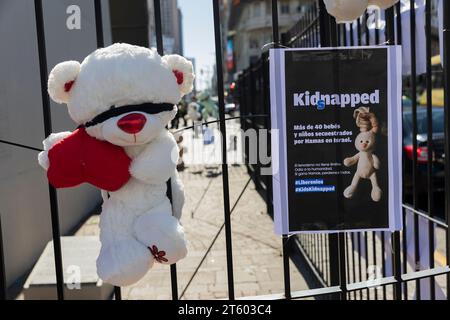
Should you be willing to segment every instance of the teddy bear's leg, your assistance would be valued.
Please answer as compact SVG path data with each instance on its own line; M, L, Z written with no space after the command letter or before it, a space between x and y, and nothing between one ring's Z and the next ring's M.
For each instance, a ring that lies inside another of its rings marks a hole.
M370 178L372 185L371 197L373 201L377 202L380 201L382 195L382 191L378 184L376 173L373 173L370 177Z
M97 262L97 271L100 278L106 282L118 286L126 286L134 283L141 279L152 266L154 262L154 257L150 253L147 247L135 239L131 237L128 239L124 239L108 244L103 244Z
M162 204L152 209L148 212L138 217L134 224L134 230L136 238L146 246L157 262L165 264L172 264L185 257L187 253L187 247L183 228L178 221L172 214L169 201L167 200Z
M344 197L349 198L349 199L353 197L354 192L355 192L360 179L360 178L355 172L355 174L352 180L351 185L346 188L343 193Z

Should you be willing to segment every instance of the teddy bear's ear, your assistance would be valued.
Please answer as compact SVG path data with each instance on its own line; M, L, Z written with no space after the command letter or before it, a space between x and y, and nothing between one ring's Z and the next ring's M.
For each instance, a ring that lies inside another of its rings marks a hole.
M80 63L77 61L66 61L56 65L52 70L49 75L48 82L48 92L50 96L55 102L60 103L67 103L70 98L70 93L72 89L78 75L80 71Z
M163 60L168 66L172 71L177 82L179 86L181 95L183 96L191 92L193 88L193 84L195 76L193 70L193 66L191 62L185 58L178 55L174 54L172 55L167 55L162 57Z

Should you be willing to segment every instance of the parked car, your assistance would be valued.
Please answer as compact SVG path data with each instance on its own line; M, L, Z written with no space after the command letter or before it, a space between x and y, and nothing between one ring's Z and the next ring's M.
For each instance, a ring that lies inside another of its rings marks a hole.
M237 111L237 107L235 103L231 102L225 104L225 113L231 115L229 116L233 116L235 111Z
M440 107L433 107L432 112L432 136L433 140L432 149L432 162L433 166L432 171L433 193L443 193L445 186L445 178L444 167L445 163L444 142L444 109ZM421 106L417 108L417 182L416 186L419 197L420 206L422 210L427 210L426 206L422 203L426 204L428 180L427 175L428 148L427 145L427 109ZM404 176L403 183L406 200L410 203L413 193L413 156L414 152L413 147L413 131L412 110L409 108L403 112L403 142Z

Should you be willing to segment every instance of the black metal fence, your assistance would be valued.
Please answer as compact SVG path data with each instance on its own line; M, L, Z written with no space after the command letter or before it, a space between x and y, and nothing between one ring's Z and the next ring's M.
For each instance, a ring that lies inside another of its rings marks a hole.
M403 205L413 216L412 241L416 252L414 269L408 267L407 249L410 239L405 231L392 234L384 233L370 233L322 235L282 236L285 292L263 297L274 299L295 299L311 297L350 298L360 298L407 299L410 287L414 286L417 298L421 298L421 286L424 278L433 289L430 298L435 298L435 278L445 277L447 298L450 285L448 261L448 225L435 218L433 211L432 136L429 129L428 152L428 208L426 212L419 210L416 189L414 191L412 205ZM335 22L326 12L322 1L318 1L291 30L279 37L277 1L272 0L273 38L275 46L308 47L344 45L347 36L351 37L351 45L360 44L364 17L357 21L358 36L348 35L344 26L336 26ZM259 129L270 128L268 54L263 54L260 60L242 73L238 82L242 129ZM219 122L222 140L222 167L224 211L224 223L226 243L228 290L229 299L234 300L233 258L231 240L230 202L227 159L222 60L222 43L220 27L220 0L213 0L217 79L219 107ZM315 275L321 287L303 291L292 292L290 285L289 254L295 245L306 259L306 264ZM46 136L52 131L49 102L46 90L47 69L41 0L35 0L36 18L45 128ZM64 285L56 190L49 185L58 299L64 299ZM432 105L431 101L430 4L427 0L427 42L411 45L411 56L415 62L416 45L427 45L427 63L426 77L428 129L432 127L431 117ZM269 212L272 212L271 176L261 174L262 163L248 165L249 171L267 201ZM429 230L427 242L430 254L429 266L424 270L419 269L419 219L425 219ZM435 267L434 253L434 226L444 228L447 239L445 243L447 258L443 266ZM401 43L400 35L395 37L394 8L386 10L386 38L388 44ZM154 0L157 45L159 53L163 53L160 0ZM417 112L416 72L413 64L410 82L414 131L417 132L416 118ZM6 299L6 286L1 231L0 234L0 299ZM97 43L99 47L103 46L100 0L95 0ZM445 123L445 154L450 154L449 115L450 98L446 94ZM445 166L446 185L445 206L447 221L450 210L450 167L447 160ZM172 284L172 298L178 299L177 271L174 264L170 269ZM377 267L381 263L381 275L371 282L367 270L369 263ZM450 3L444 0L444 30L450 29ZM413 150L413 172L417 173L417 153L418 143L414 133ZM450 34L445 31L445 62L450 52ZM445 89L449 86L449 65L445 64ZM121 289L115 287L115 299L121 300ZM414 10L411 10L411 27L415 26ZM2 141L18 147L27 147L15 143ZM401 8L397 5L395 9L399 13ZM398 13L396 21L401 22ZM400 29L401 23L396 24Z
M287 282L285 297L297 298L320 295L343 299L436 299L449 298L450 270L448 266L449 246L450 165L445 157L450 151L449 72L448 62L450 43L447 28L450 24L450 4L443 0L444 68L432 64L432 42L437 36L431 31L432 9L437 7L438 1L426 0L424 5L425 27L425 43L416 43L416 10L403 11L400 3L384 11L385 25L369 29L369 12L352 23L337 25L334 18L326 12L323 1L315 1L303 14L299 22L289 30L281 35L281 44L274 38L274 46L299 48L306 47L329 47L385 44L389 45L402 44L402 27L408 30L410 40L408 46L403 47L403 55L408 55L411 61L410 75L403 78L403 92L411 99L408 107L404 102L403 111L411 114L412 132L411 165L404 164L404 177L410 179L411 190L404 190L403 219L406 223L403 232L368 232L329 234L303 234L284 238L285 253L284 276L289 280L289 267L286 256L294 249L303 256L320 289L291 293ZM268 56L265 52L259 60L241 73L237 83L243 129L267 129L271 119L256 118L251 115L269 114L269 99ZM433 127L433 80L438 72L443 73L445 79L442 88L445 93L444 122L445 148L437 145ZM247 164L248 170L267 198L269 208L271 201L271 177L260 175L261 164ZM419 152L418 131L418 108L426 109L426 142L419 145L429 153L418 161ZM445 165L445 191L436 191L435 173L439 164L436 158L443 153ZM416 60L419 49L426 52L426 68L424 76L418 74ZM440 236L441 244L445 249L445 255L437 256L440 266L436 261L436 231ZM419 107L418 88L425 88L426 104ZM425 170L426 181L419 181L419 170ZM413 9L418 1L410 0L407 4ZM439 218L436 210L438 206L443 209ZM419 189L425 189L424 194L419 194ZM249 156L246 148L246 162ZM410 23L401 21L408 18ZM421 201L425 195L425 205Z
M225 232L227 260L228 296L232 301L235 297L234 290L231 230L231 216L229 189L227 157L227 150L224 99L224 87L222 67L222 45L220 17L221 0L212 0L213 10L217 76L219 112L219 120L214 122L218 122L220 127L222 148L222 162L224 226ZM44 24L42 0L34 0L39 57L39 62L45 133L47 137L52 131L50 103L46 85L48 76L47 71ZM48 184L50 201L50 209L52 228L52 235L54 246L57 299L64 300L64 278L61 247L57 194L54 187ZM153 0L156 39L158 54L164 55L164 50L161 14L161 0ZM0 220L0 300L7 299L7 290L3 244ZM97 47L104 47L101 10L101 0L95 0L95 13L97 37ZM179 297L178 290L176 264L170 266L170 270L172 290L172 298L176 301ZM10 141L0 140L0 142L17 147L40 151L39 149ZM115 286L114 295L116 300L121 300L121 288ZM170 187L168 194L170 198Z

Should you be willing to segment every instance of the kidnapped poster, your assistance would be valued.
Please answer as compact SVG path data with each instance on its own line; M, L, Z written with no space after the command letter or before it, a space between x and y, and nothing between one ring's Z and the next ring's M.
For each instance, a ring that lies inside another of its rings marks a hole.
M399 58L397 46L331 49L276 49L271 51L271 98L272 130L277 130L277 134L272 134L272 149L276 152L273 166L274 206L275 210L276 230L281 234L304 232L355 230L395 230L401 228L399 215L401 210L401 116Z

